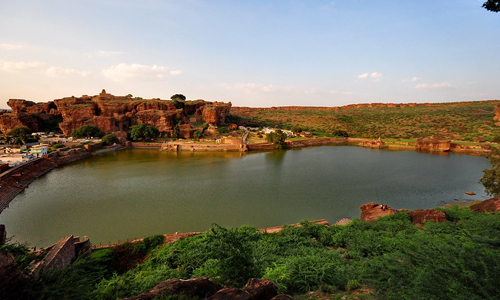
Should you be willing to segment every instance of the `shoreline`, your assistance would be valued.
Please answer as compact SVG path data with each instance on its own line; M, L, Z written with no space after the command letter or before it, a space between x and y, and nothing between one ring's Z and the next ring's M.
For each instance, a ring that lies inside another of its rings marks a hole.
M96 150L92 152L82 149L72 149L65 152L56 151L49 154L8 170L0 174L0 214L8 207L11 201L33 182L38 178L44 175L60 166L79 160L109 152L117 151L132 148L150 148L159 149L165 151L217 152L236 151L240 152L263 151L275 150L274 144L270 143L243 144L239 145L233 144L211 145L183 143L169 143L167 148L163 148L166 143L136 142L128 142L125 146L119 145L112 147ZM484 149L472 148L451 143L450 149L445 151L419 150L415 147L414 143L398 144L377 143L374 140L365 138L333 138L327 137L290 141L286 142L289 149L328 145L348 145L380 150L399 151L414 151L435 154L444 154L451 153L481 156L485 156L491 151Z

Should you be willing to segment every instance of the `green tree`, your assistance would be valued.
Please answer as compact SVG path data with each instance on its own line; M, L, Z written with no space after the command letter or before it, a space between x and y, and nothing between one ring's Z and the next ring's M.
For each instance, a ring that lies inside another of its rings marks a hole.
M182 94L175 94L171 96L171 100L173 101L174 106L178 109L183 109L185 104L186 97Z
M194 132L193 136L194 140L198 141L202 135L202 132L198 130Z
M97 125L84 125L79 128L74 130L71 134L71 135L74 139L85 138L100 137L104 136L104 134Z
M331 133L335 136L342 137L349 137L348 133L346 131L342 130L336 130Z
M176 124L176 125L173 129L172 138L175 138L176 139L180 137L180 122Z
M36 138L31 135L31 131L28 127L24 127L20 126L14 128L8 132L7 133L7 137L16 144L24 144L28 142L34 141L38 140Z
M143 140L150 139L158 137L160 133L158 129L154 126L142 123L131 127L131 138L134 140Z
M294 125L291 129L292 132L294 133L298 133L302 132L302 128L298 125Z
M280 130L276 130L275 132L270 132L270 133L266 135L266 139L269 143L273 143L276 150L277 149L284 149L286 148L286 144L285 141L287 136L284 132Z
M500 10L500 1L496 0L489 0L485 2L484 2L482 6L486 9L493 12L499 12Z
M492 167L491 169L485 169L483 172L483 176L480 180L480 184L481 182L485 188L486 193L493 196L498 197L500 196L500 148L496 148L498 147L492 149L488 157Z
M112 144L120 142L119 141L119 139L115 136L117 135L109 134L107 135L105 135L102 139L102 141L108 145L112 145Z

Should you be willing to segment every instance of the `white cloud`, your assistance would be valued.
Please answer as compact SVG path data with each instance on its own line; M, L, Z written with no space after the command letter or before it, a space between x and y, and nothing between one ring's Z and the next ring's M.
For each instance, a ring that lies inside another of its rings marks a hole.
M11 44L3 43L1 44L0 45L0 49L12 50L16 50L24 48L24 46L20 45Z
M48 68L45 72L46 75L51 77L62 76L67 76L78 75L84 77L90 75L90 72L86 71L79 71L72 69L57 67L53 66Z
M151 66L139 64L128 64L122 63L101 71L102 75L116 81L122 81L132 79L151 81L152 80L156 81L165 78L167 74L174 75L178 75L182 72L179 70L172 70L168 67L164 66L153 65Z
M448 88L452 88L454 87L451 83L447 82L443 82L443 83L425 84L419 84L414 87L417 89L437 89Z
M6 61L0 61L0 70L11 72L21 71L29 69L34 69L42 67L45 64L41 62L26 62L22 61L18 62Z
M413 82L421 80L422 79L418 77L414 77L410 80Z
M370 73L364 73L360 75L359 75L356 77L362 79L367 78L372 78L376 80L380 80L378 79L382 78L383 74L378 72L374 72Z

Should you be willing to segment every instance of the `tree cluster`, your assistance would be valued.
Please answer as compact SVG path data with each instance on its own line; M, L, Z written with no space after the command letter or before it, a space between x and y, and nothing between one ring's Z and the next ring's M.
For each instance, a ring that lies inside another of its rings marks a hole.
M270 132L270 133L266 135L266 141L270 142L268 143L273 143L275 147L275 149L284 149L286 148L286 144L285 141L287 137L286 133L281 130L277 130L274 132Z
M491 169L485 169L483 172L483 176L480 180L480 184L481 182L485 188L486 193L492 196L496 197L500 197L500 148L496 148L498 147L492 149L488 157L492 167Z
M104 136L104 134L97 125L84 125L80 127L79 128L72 131L71 135L74 139L85 138L99 138Z
M16 127L11 130L11 131L7 132L7 141L14 144L19 145L25 144L31 142L35 142L39 139L31 135L31 131L29 128L25 127Z
M132 139L135 140L146 140L158 137L160 134L159 130L154 126L141 123L141 124L136 125L131 127L131 131L130 134Z

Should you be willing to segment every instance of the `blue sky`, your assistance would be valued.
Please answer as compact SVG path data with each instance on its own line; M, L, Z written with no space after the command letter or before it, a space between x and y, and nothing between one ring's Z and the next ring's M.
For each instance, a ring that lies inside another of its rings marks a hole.
M500 98L500 15L481 8L482 0L424 0L420 1L364 0L325 1L259 0L246 1L230 0L89 0L85 1L65 0L0 0L0 108L6 108L7 99L24 99L40 102L69 96L94 95L105 89L111 94L167 99L173 94L182 93L189 99L232 102L234 106L266 107L295 105L308 106L336 106L359 103L449 102Z

